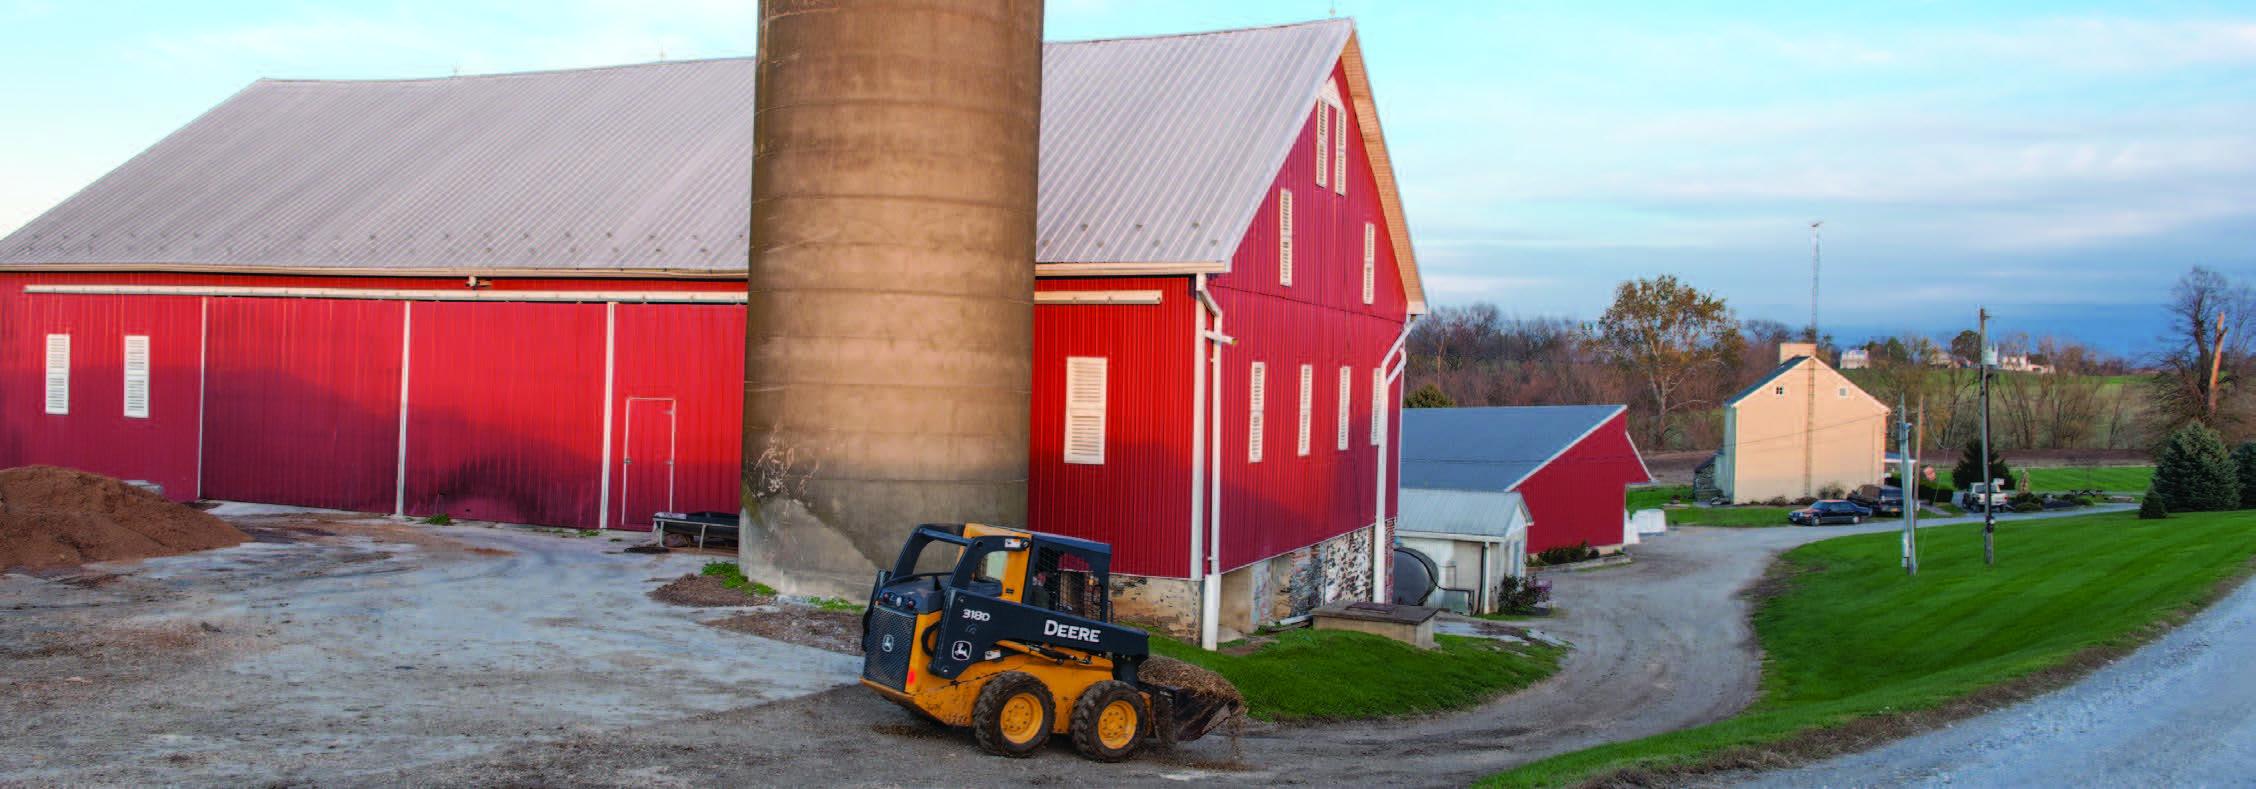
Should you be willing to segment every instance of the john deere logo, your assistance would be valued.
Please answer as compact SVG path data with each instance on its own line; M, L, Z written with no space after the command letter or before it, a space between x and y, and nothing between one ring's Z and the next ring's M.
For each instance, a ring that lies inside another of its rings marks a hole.
M960 640L953 643L951 652L951 656L958 661L969 661L972 656L972 647L969 641Z
M887 634L882 637L881 644L881 650L887 653L891 653L895 651L895 639L893 635Z

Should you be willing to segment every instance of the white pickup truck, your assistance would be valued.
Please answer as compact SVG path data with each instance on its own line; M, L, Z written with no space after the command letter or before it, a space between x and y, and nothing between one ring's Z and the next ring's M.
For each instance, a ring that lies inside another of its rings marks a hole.
M1989 507L1995 509L2005 509L2012 491L2006 490L2002 480L1997 480L1990 483L1975 483L1969 486L1968 490L1960 492L1958 504L1963 509L1969 511L1981 511L1986 500Z

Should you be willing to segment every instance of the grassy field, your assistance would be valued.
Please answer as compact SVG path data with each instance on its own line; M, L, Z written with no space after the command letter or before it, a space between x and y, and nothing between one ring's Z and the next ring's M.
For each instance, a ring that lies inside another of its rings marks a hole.
M1209 668L1229 678L1246 697L1250 716L1266 720L1350 720L1435 712L1474 706L1554 674L1564 649L1535 644L1508 644L1490 639L1437 635L1438 649L1427 651L1378 636L1344 631L1297 629L1280 633L1275 641L1246 656L1207 651L1157 636L1150 642L1157 653Z
M1891 717L1927 711L1993 686L2075 662L2095 649L2118 650L2134 645L2213 597L2224 582L2244 574L2256 550L2256 511L2182 515L2159 521L2141 521L2126 512L2000 526L1998 566L1982 566L1978 525L1946 527L1922 533L1922 574L1909 579L1900 572L1896 534L1854 536L1814 543L1785 554L1769 583L1776 594L1759 604L1754 625L1765 652L1762 699L1741 715L1715 724L1559 756L1489 778L1486 785L1553 786L1573 784L1627 770L1664 780L1714 760L1760 759L1763 751L1819 756L1847 747L1866 747Z
M1676 498L1688 502L1692 500L1692 490L1690 485L1666 485L1658 486L1630 488L1626 490L1626 509L1633 512L1644 509L1659 508Z
M2150 465L2128 466L2064 467L2027 468L2030 486L2035 492L2051 492L2088 489L2107 491L2134 492L2144 491L2151 483L2154 467ZM1947 467L1940 471L1940 476L1958 489L1954 476ZM2017 486L2020 469L2014 469Z
M1733 507L1698 507L1668 510L1666 514L1669 525L1687 525L1733 527L1757 527L1788 526L1787 514L1798 507L1737 506Z

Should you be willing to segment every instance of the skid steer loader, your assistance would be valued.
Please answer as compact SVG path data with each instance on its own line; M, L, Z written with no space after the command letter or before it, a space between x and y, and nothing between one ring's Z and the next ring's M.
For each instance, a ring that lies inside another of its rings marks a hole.
M1103 762L1130 758L1148 738L1185 742L1204 735L1242 709L1236 700L1141 680L1138 671L1150 654L1145 631L1111 623L1108 545L1074 538L974 524L924 524L913 530L892 568L878 572L864 616L862 684L909 709L947 725L972 728L980 747L1002 756L1030 757L1053 735L1068 735L1081 754ZM926 547L952 545L955 555L923 556Z

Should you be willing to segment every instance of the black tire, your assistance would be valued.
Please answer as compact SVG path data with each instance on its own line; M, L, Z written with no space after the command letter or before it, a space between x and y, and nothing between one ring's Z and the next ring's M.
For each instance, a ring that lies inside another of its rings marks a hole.
M972 726L978 743L982 749L994 754L1014 758L1029 758L1046 744L1055 723L1055 704L1051 692L1039 679L1022 672L1013 671L1000 674L990 679L978 694L973 711ZM1013 699L1029 695L1039 711L1039 729L1021 741L1014 741L1004 733L1004 709Z
M1075 747L1084 757L1101 762L1119 762L1132 757L1153 730L1149 707L1140 691L1129 683L1116 680L1105 680L1092 685L1080 696L1073 709L1070 728ZM1125 741L1108 743L1106 733L1100 725L1104 712L1123 703L1134 713L1135 719Z

